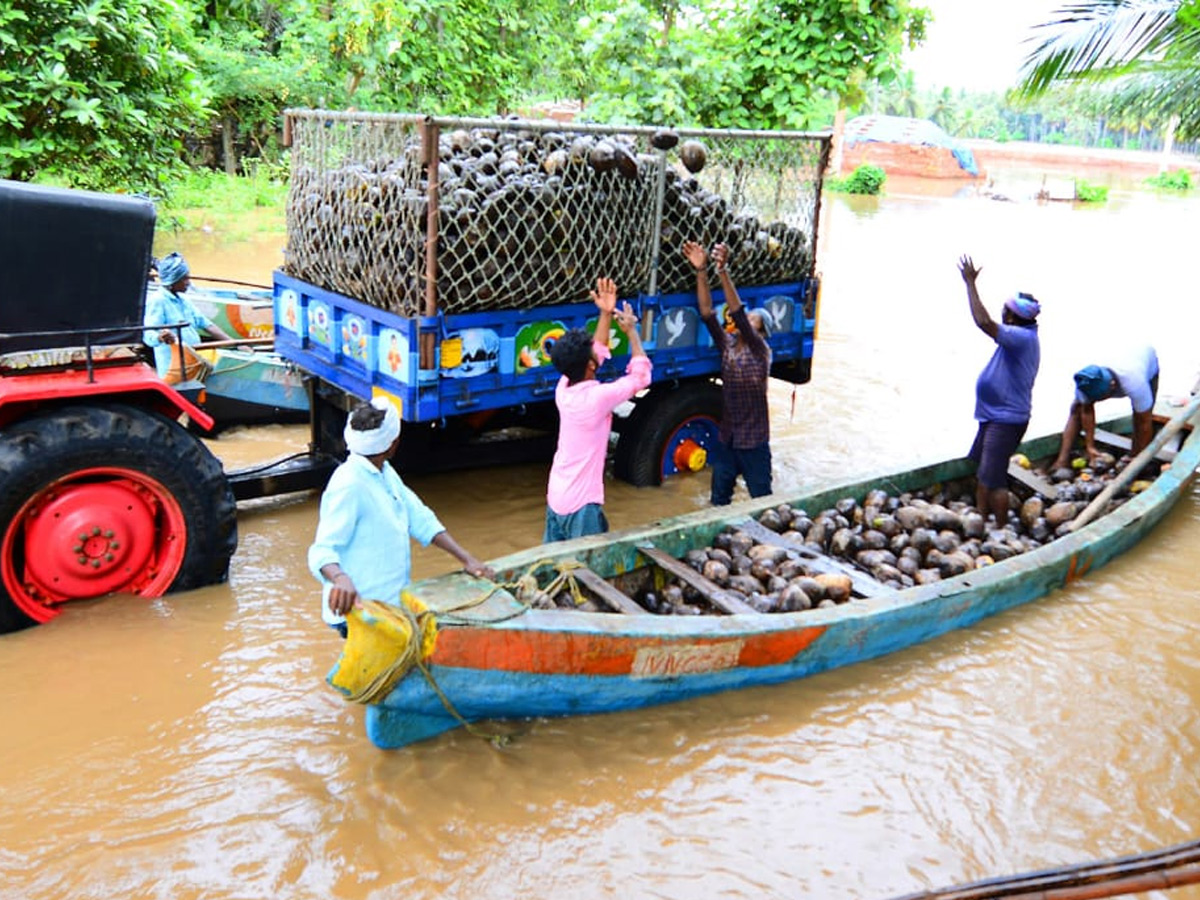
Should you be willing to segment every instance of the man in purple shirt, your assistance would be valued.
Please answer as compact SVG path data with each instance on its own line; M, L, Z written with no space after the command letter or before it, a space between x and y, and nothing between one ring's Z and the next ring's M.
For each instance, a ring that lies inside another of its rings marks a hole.
M698 307L702 318L722 356L722 415L717 441L709 455L712 467L711 502L714 506L730 504L737 476L742 474L751 498L766 495L772 492L771 457L767 389L771 363L771 350L766 342L767 332L763 316L759 312L746 313L727 268L728 250L724 244L714 245L712 253L732 322L727 330L720 328L714 311L706 267L708 255L702 246L692 240L683 244L683 253L696 270Z
M1005 301L1001 323L995 323L981 302L976 285L980 271L969 256L963 256L958 263L966 287L971 313L976 325L998 345L995 352L977 379L975 417L979 424L975 440L968 455L977 465L976 505L983 515L991 514L1000 528L1007 524L1009 503L1007 474L1009 459L1021 441L1030 420L1032 390L1040 363L1040 345L1036 321L1041 306L1031 294L1019 293Z

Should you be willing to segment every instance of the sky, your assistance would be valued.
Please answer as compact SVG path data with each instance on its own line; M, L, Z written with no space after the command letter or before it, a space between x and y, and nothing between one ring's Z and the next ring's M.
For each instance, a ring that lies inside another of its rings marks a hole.
M999 3L981 3L974 0L919 0L919 4L931 10L934 18L927 30L927 38L922 47L905 55L919 88L945 87L1001 91L1015 85L1019 66L1035 45L1022 42L1031 35L1032 26L1051 20L1054 12L1065 4L1067 0L1003 0Z

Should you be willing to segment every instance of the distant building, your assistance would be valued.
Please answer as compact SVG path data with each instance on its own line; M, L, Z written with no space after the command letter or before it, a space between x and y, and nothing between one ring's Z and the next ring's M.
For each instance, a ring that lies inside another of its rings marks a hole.
M842 143L840 172L850 172L860 165L868 164L877 166L890 175L942 178L976 178L983 177L971 150L930 120L886 115L865 115L847 121L840 137Z

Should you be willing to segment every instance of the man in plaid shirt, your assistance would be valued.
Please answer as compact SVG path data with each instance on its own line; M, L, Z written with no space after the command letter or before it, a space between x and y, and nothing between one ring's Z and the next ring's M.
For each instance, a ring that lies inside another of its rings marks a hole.
M751 498L770 494L772 489L771 460L767 387L772 359L764 317L758 312L746 313L727 269L728 249L724 244L716 244L712 251L731 322L724 330L717 321L707 275L708 254L697 242L686 241L682 252L696 270L698 307L702 318L722 356L722 415L718 441L709 454L712 470L711 501L714 506L730 504L737 476L742 475Z

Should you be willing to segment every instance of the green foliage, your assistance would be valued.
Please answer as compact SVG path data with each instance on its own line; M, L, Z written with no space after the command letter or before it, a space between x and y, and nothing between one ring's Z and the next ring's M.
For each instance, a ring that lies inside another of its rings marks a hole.
M230 229L245 228L249 222L256 231L284 229L282 212L285 207L287 188L286 170L257 164L247 176L233 176L207 169L193 169L178 177L170 187L167 200L158 204L159 228L175 231L206 228L228 233Z
M1169 172L1164 172L1146 179L1145 183L1152 187L1181 191L1185 192L1191 190L1193 186L1193 181L1189 172L1184 169L1179 169Z
M933 119L951 135L964 138L980 138L998 141L1025 140L1056 144L1131 149L1160 149L1170 126L1169 119L1144 106L1125 106L1113 92L1084 85L1027 99L1018 92L980 92L942 88L918 89L909 74L889 83L871 85L861 106L847 111L851 115L866 113L901 115ZM1175 144L1180 152L1195 152L1183 145Z
M1105 186L1091 184L1081 179L1076 179L1076 200L1080 202L1097 203L1103 203L1107 201L1109 188Z
M923 39L927 11L913 8L906 2L823 0L781 0L769 3L764 0L754 5L739 54L746 60L741 100L747 121L759 123L758 127L803 128L812 125L814 99L824 95L839 96L852 103L860 97L862 80L888 82L896 76L906 38L911 45Z
M868 164L858 166L847 178L827 178L824 183L826 189L834 192L865 195L878 195L881 191L886 178L886 173L882 168Z
M287 194L286 172L261 166L248 176L230 176L225 173L201 169L190 170L172 186L168 208L173 209L223 208L233 213L246 213L256 208L281 206Z
M0 7L0 176L25 181L49 173L74 186L156 191L172 169L178 168L183 135L204 118L205 108L190 59L191 37L184 11L172 0L12 0Z
M825 128L839 103L860 97L864 81L893 79L899 70L902 46L922 40L927 13L903 0L783 0L757 0L744 6L715 3L684 7L666 3L650 8L638 2L623 3L583 20L580 30L587 36L585 74L592 118L618 122L646 122L740 128Z
M1050 21L1038 26L1041 41L1025 62L1020 90L1027 97L1041 96L1053 88L1074 83L1102 84L1111 88L1112 103L1127 112L1177 119L1179 136L1188 139L1200 137L1200 0L1143 0L1137 3L1108 0L1090 0L1058 8Z
M733 127L739 111L731 108L741 88L741 72L735 55L716 52L714 35L734 29L736 25L697 9L691 11L691 17L666 33L665 22L656 18L656 12L634 0L582 19L580 29L586 40L582 49L584 86L588 94L588 115L595 120L622 123L654 122L681 125L706 125L716 127Z
M347 0L332 4L293 0L289 7L294 13L280 37L280 54L306 73L302 92L322 106L461 115L489 115L510 110L531 94L573 95L580 81L578 52L582 39L576 32L575 19L590 3L553 0Z
M278 126L280 112L289 99L315 96L319 88L309 80L310 70L270 51L273 41L271 33L253 25L212 21L200 35L194 57L214 112L213 127L234 129L230 142L234 149L252 150L259 156L268 155L268 150L274 150L273 138ZM238 161L236 152L234 159L225 160L228 169L236 172Z

